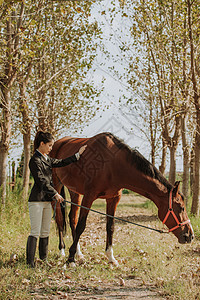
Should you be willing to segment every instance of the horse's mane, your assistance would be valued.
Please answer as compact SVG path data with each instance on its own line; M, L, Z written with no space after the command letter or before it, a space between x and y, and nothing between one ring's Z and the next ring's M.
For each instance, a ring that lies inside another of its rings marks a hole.
M170 190L172 186L169 182L158 169L143 156L140 152L135 149L133 149L130 147L122 140L110 133L106 133L112 140L117 147L126 151L127 153L127 159L130 164L132 164L140 171L144 174L154 179L156 179L166 187Z

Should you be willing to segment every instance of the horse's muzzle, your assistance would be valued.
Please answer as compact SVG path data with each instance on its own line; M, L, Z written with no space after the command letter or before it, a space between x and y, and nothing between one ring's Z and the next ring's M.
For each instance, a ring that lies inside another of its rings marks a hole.
M183 233L178 240L180 244L181 243L182 244L191 243L194 238L194 234L192 232L184 233L183 231Z

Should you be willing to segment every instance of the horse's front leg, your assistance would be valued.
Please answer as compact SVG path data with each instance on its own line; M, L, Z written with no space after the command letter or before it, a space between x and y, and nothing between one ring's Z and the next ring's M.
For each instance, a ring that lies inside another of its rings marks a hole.
M106 247L106 255L108 258L109 263L113 263L114 265L118 266L118 262L117 261L114 257L113 252L113 247L112 247L114 228L114 218L110 217L107 216L107 221L106 228L107 232ZM120 199L121 195L121 194L113 198L106 199L107 203L107 214L112 216L114 217L117 205Z
M75 234L73 243L69 250L68 264L69 263L75 263L75 255L77 250L77 246L79 241L79 239L84 230L86 226L86 222L89 211L90 210L88 210L91 206L94 199L89 198L86 196L84 196L82 201L82 205L88 208L88 209L87 209L81 208L79 217L77 225L75 230Z
M71 202L72 202L71 207L69 214L69 219L71 231L73 239L74 241L75 237L75 231L78 220L78 215L79 207L75 205L72 204L74 203L80 205L81 203L81 195L72 191L69 189L68 189L70 194ZM76 252L76 257L79 259L83 259L84 257L80 249L80 245L78 241Z

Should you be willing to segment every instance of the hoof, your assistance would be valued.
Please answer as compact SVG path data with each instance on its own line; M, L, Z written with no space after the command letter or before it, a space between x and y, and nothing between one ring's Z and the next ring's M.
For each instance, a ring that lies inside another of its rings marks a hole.
M84 255L81 253L77 253L76 255L76 259L79 260L84 261Z
M79 241L77 245L76 254L75 255L78 260L84 260L84 256L81 251Z
M70 267L74 267L72 268L76 267L75 261L74 258L70 257L69 257L67 261L66 260L66 264Z
M113 250L111 245L106 251L106 255L108 259L108 262L112 264L113 265L118 267L119 266L118 261L114 258L113 254Z
M60 255L61 257L65 257L65 249L63 247L60 251Z
M60 255L61 257L65 257L65 251L63 247L60 251Z
M114 259L114 260L108 262L111 264L117 267L119 266L119 265L118 261Z
M78 260L79 265L82 265L86 262L84 258L82 258Z
M76 267L76 263L74 262L70 262L69 265L69 267L74 268Z

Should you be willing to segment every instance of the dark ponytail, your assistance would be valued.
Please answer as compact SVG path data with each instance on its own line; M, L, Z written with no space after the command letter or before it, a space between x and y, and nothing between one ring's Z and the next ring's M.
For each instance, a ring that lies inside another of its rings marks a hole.
M51 133L48 132L38 131L36 134L34 141L34 153L38 147L39 147L41 142L43 142L45 144L52 141L54 139Z

